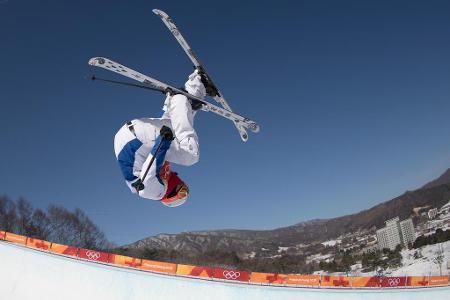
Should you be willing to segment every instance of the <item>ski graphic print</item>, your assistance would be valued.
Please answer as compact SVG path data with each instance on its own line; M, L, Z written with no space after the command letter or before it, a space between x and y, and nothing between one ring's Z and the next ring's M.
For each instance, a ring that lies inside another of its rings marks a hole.
M94 57L89 60L90 65L102 68L140 82L164 93L177 93L182 94L191 99L197 100L203 103L202 110L212 112L227 119L256 133L259 132L260 128L258 124L251 120L233 112L212 104L200 98L194 96L184 91L162 82L158 80L127 67L104 57Z
M159 16L178 42L199 72L203 73L206 77L213 90L213 97L216 101L222 105L222 107L229 111L232 111L228 103L225 99L222 94L212 80L209 74L205 70L202 64L180 32L175 24L168 14L161 10L153 9L153 13ZM239 132L241 138L244 142L248 140L248 135L244 128L239 124L235 122L235 125Z

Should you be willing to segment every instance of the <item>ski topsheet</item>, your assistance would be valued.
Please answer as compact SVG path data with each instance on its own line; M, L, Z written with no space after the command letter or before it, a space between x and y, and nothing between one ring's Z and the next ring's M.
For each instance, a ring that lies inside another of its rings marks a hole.
M219 107L179 89L157 80L113 61L109 59L101 57L94 57L89 60L90 65L99 67L119 74L140 82L164 93L170 92L182 94L191 99L197 100L203 103L202 110L209 111L221 116L232 121L236 124L249 129L254 132L259 132L260 128L258 124L251 120L226 109Z
M202 64L180 32L171 18L163 11L157 9L153 9L153 12L161 18L164 23L171 32L181 46L192 62L197 70L202 73L206 76L209 83L212 87L214 92L213 98L222 105L222 107L231 112L232 111L228 103L225 99L222 94L212 80L209 74L205 70ZM241 124L236 123L235 121L235 125L238 130L243 141L247 141L248 137L247 133Z

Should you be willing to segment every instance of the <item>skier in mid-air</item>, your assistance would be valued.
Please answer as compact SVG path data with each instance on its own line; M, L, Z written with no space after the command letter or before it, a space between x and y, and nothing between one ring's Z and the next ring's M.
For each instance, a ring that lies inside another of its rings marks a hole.
M199 148L198 137L194 128L194 116L203 103L193 101L181 94L167 95L163 108L164 114L159 118L147 118L135 119L122 126L115 136L114 143L115 154L126 183L132 192L144 198L161 201L164 205L172 207L179 206L185 202L189 193L188 186L178 177L177 173L171 170L170 163L190 166L199 161ZM197 70L189 76L189 80L185 84L185 90L190 94L203 99L206 95L206 90L200 75Z
M178 42L194 65L196 71L190 75L185 85L185 90L177 88L104 57L94 57L89 60L89 64L124 76L142 83L137 84L93 77L102 81L148 89L163 92L168 94L164 104L162 117L135 119L125 124L116 134L114 142L115 154L126 183L132 192L144 198L162 201L164 205L172 207L179 206L185 202L189 193L188 187L170 167L170 163L188 166L195 164L199 159L199 147L198 138L194 128L194 117L198 109L211 112L233 122L244 142L248 140L247 128L256 133L260 130L259 125L250 119L233 112L227 102L170 17L163 11L154 8L153 13L159 16ZM208 95L221 105L215 105L203 99Z

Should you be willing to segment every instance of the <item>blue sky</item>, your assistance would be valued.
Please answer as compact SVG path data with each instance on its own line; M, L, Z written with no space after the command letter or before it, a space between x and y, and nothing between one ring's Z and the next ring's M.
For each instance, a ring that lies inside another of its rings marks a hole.
M84 210L105 232L109 238L120 245L154 234L220 228L270 229L311 219L335 217L359 211L418 187L450 168L450 2L444 1L136 1L55 1L8 0L0 3L0 192L14 199L23 196L37 207L45 208L51 203ZM105 56L166 82L181 86L192 69L191 63L161 21L152 12L153 7L164 10L171 16L205 65L234 110L259 122L262 128L259 134L252 134L247 143L242 143L232 123L209 113L198 113L196 125L201 145L201 161L193 167L174 167L190 185L191 197L184 206L172 209L130 194L122 179L113 152L113 136L124 122L137 117L159 116L164 95L143 90L90 82L84 76L92 75L120 79L114 74L87 66L88 58L95 56Z

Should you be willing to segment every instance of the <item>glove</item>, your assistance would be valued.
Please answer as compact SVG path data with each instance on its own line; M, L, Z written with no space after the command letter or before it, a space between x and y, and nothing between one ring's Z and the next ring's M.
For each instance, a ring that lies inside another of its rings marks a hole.
M206 95L206 90L204 85L202 82L201 76L198 71L199 70L195 70L189 77L188 81L185 84L185 88L188 93L199 98L203 99Z
M174 138L172 130L168 127L164 125L160 130L160 134L163 140L164 139L169 140L173 140Z
M210 80L206 75L205 73L201 72L200 71L201 81L205 87L206 93L207 95L212 97L219 96L219 93L216 87L212 84Z
M140 178L139 179L132 183L131 186L135 188L138 193L139 191L144 189L145 187Z

